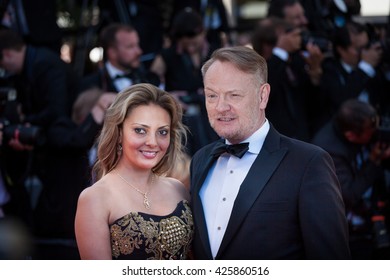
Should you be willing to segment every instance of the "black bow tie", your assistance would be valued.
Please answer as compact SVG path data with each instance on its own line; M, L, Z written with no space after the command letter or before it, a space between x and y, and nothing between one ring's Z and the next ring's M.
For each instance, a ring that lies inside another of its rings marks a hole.
M123 78L132 79L132 74L130 73L126 73L128 74L117 74L113 79L115 80Z
M240 158L242 158L245 153L249 150L249 143L247 142L238 144L228 145L224 143L220 142L218 143L217 143L212 152L212 156L217 157L224 153L228 153Z

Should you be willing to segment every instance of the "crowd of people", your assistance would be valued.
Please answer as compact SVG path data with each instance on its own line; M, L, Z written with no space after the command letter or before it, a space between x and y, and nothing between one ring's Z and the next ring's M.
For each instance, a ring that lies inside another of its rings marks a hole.
M28 1L10 1L4 10L0 35L0 68L4 70L0 83L1 150L0 157L0 225L7 225L12 218L28 245L17 254L0 249L0 258L47 259L385 259L390 258L390 175L390 64L386 30L356 21L352 16L360 13L359 0L344 1L344 10L329 1L269 0L268 15L254 24L248 46L239 46L233 42L223 1L170 1L169 11L158 1L122 1L100 4L101 21L95 43L103 49L103 59L94 70L79 76L71 64L62 60L56 44L48 43L21 25L31 15L21 15Z

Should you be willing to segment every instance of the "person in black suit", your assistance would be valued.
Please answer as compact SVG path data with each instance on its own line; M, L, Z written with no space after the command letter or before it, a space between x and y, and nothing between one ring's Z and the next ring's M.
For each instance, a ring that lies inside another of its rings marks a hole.
M280 23L274 21L277 29L278 41L273 51L273 55L267 60L269 67L269 82L275 94L270 96L270 102L267 108L267 114L269 118L273 123L276 129L287 136L305 141L309 141L314 133L318 129L317 112L318 100L320 93L320 84L322 73L322 62L327 50L316 41L306 39L311 36L308 27L308 21L305 15L305 11L299 0L271 0L268 10L268 17L275 17L284 20L287 25L284 29L280 28ZM300 37L299 45L291 48L291 36ZM280 110L285 111L286 115L279 114ZM279 44L281 39L285 43Z
M105 27L110 24L115 23L121 23L133 26L139 35L139 44L144 53L141 59L144 63L145 67L148 69L156 54L160 52L163 47L165 31L167 23L167 19L169 12L172 8L171 0L116 0L114 1L98 1L98 5L101 12L101 24Z
M299 59L301 57L296 53L300 50L302 41L301 34L301 30L292 26L284 20L275 18L277 19L269 19L273 22L277 38L276 44L272 50L272 54L267 61L268 67L268 81L272 88L273 93L270 97L266 110L267 115L270 120L278 131L287 136L297 139L307 141L311 138L311 134L309 122L309 101L310 95L317 95L307 77L304 68Z
M266 118L265 111L271 90L267 80L267 65L264 59L252 49L240 46L216 50L202 68L205 88L206 106L210 123L221 139L202 148L193 157L191 163L191 187L192 205L195 228L193 248L195 259L350 259L347 224L341 192L331 157L323 150L310 144L281 135Z
M383 52L380 42L370 43L370 39L366 28L362 24L350 21L344 27L336 29L333 36L334 56L324 60L323 67L323 73L321 83L321 87L323 95L321 102L322 106L318 108L321 112L321 117L323 124L330 120L337 111L343 102L351 98L355 98L372 104L376 108L382 98L382 90L387 96L387 90L388 86L385 86L385 80L378 66L381 64Z
M389 257L390 247L390 241L389 236L384 236L375 238L372 218L379 215L386 219L385 213L388 206L382 208L378 202L387 202L390 197L388 192L386 193L385 167L389 165L390 149L388 145L377 140L378 115L374 107L367 103L356 99L350 99L343 102L335 115L314 137L313 143L325 149L331 156L334 162L341 187L349 224L350 247L353 259L370 259L381 258L386 255Z
M226 46L231 44L231 31L228 20L228 13L224 1L220 0L174 0L172 6L171 18L171 22L170 26L172 26L172 23L175 16L182 10L189 7L193 9L200 14L203 20L207 40L210 44L210 48L214 50L218 48Z
M134 84L147 82L158 86L160 83L159 77L145 68L140 59L143 52L139 44L139 39L138 32L130 25L119 23L112 23L104 28L101 32L99 37L100 45L103 49L103 66L95 72L90 74L83 78L81 88L81 92L93 88L98 88L105 92L118 92L129 86Z
M0 67L6 70L9 82L17 89L17 112L12 115L5 111L3 117L13 124L40 129L39 137L32 137L30 141L23 140L22 132L10 134L4 143L1 156L3 172L11 198L4 210L6 216L14 216L26 223L34 236L36 247L32 258L45 259L58 259L79 258L74 235L74 220L78 195L88 184L90 175L87 154L101 126L105 110L113 99L106 95L101 96L83 121L77 126L71 119L72 106L78 92L78 80L70 65L62 61L56 53L48 49L35 47L25 43L20 35L11 30L0 30Z
M204 26L200 14L191 8L186 8L178 13L175 17L171 29L171 46L163 49L153 62L150 69L160 76L160 80L164 82L164 88L178 99L183 108L184 112L183 121L189 129L190 133L186 146L187 153L191 156L201 147L218 138L208 123L204 105L203 84L201 72L201 66L209 57L211 53L210 45L206 38Z

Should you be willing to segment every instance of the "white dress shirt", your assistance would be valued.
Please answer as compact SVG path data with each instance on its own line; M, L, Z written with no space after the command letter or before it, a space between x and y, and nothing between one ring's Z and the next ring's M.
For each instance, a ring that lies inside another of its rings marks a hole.
M249 142L249 149L241 159L226 153L221 155L211 168L204 182L200 191L200 197L202 202L209 238L213 259L217 254L228 224L234 203L240 189L240 187L253 163L260 152L270 127L269 122L266 120L262 127L243 142ZM227 140L225 144L231 144Z
M119 75L120 76L126 74L126 73L120 70L113 66L110 62L106 62L106 68L109 75L113 81L114 85L118 91L118 92L123 90L125 88L132 85L133 83L131 79L126 77L120 78L116 78L115 80L115 77Z

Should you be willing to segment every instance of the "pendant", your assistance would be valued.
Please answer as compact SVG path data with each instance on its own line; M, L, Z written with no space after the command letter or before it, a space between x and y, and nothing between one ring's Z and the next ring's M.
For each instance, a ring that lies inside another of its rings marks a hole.
M144 195L144 199L143 203L146 209L150 209L150 203L145 193Z

